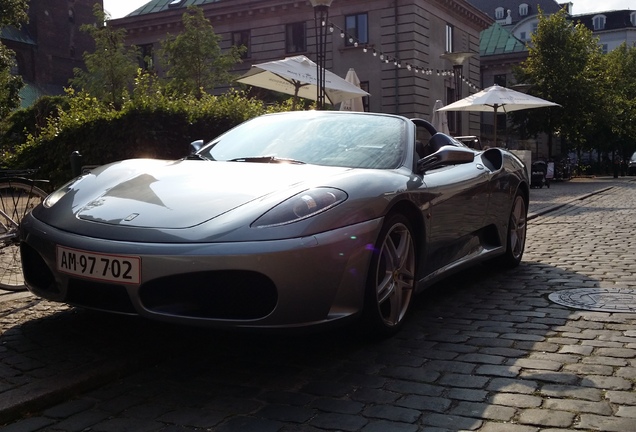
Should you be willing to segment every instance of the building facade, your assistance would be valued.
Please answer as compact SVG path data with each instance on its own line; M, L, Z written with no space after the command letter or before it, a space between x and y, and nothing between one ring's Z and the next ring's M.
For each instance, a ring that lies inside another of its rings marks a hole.
M102 5L102 0L29 0L29 22L20 28L7 27L0 30L0 36L2 43L15 52L17 66L14 73L22 76L26 85L21 93L23 107L31 105L37 98L43 95L63 94L63 89L73 75L74 68L84 68L83 53L92 51L94 45L90 36L80 30L81 25L95 22L93 11L93 4Z
M591 14L573 15L571 19L575 22L579 22L591 30L594 34L594 36L599 38L599 43L604 53L608 53L619 46L624 43L629 47L636 47L636 10L614 10L612 11L600 12Z
M493 23L486 15L466 0L334 0L329 11L325 68L342 77L353 67L369 95L365 102L367 111L401 114L410 117L431 118L434 102L439 99L446 104L454 101L458 93L468 94L470 82L478 86L480 73L479 56L479 33ZM182 15L189 4L199 6L212 24L216 34L222 37L222 48L227 48L232 44L245 45L248 49L243 62L236 67L235 72L240 75L256 64L302 54L316 62L316 28L313 9L309 1L289 0L152 0L126 17L110 21L109 25L127 29L127 43L140 47L145 55L155 55L163 39L169 34L178 34ZM454 65L442 55L449 52L467 52L473 54L462 67L462 80L458 84L450 72ZM454 124L456 131L479 132L479 116L464 115L461 124Z

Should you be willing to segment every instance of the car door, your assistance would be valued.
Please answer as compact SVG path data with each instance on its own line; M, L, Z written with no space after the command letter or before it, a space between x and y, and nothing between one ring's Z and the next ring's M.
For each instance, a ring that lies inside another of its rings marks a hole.
M489 202L489 191L488 187L490 176L489 170L476 157L475 162L438 168L430 170L423 174L423 185L430 200L426 214L428 243L426 251L425 272L429 274L451 264L476 251L481 245L478 237L486 219Z

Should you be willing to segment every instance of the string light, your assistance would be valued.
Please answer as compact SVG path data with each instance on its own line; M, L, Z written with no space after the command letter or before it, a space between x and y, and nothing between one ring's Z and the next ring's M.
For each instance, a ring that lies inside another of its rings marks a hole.
M437 76L448 77L454 77L454 70L445 70L426 68L406 62L405 64L408 71L414 71L414 73L429 76L436 74ZM367 53L370 49L373 57L379 57L380 61L388 64L391 60L396 68L402 68L402 63L399 58L386 55L381 51L379 51L375 48L371 48L367 42L363 43L362 52ZM356 48L359 48L361 43L357 38L349 34L343 29L332 22L328 23L330 32L333 33L336 29L340 30L340 38L346 40L348 44L349 44ZM473 84L462 75L460 78L462 82L470 88L476 91L480 89L477 86ZM327 25L327 23L323 22L323 26Z

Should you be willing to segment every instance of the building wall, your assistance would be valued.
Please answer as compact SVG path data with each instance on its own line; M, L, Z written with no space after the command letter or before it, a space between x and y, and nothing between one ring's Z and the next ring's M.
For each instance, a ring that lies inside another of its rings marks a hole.
M327 36L326 69L344 78L349 68L354 68L361 81L368 83L369 111L401 114L412 117L430 118L435 100L440 99L446 104L447 87L453 86L452 78L415 72L415 67L434 70L451 69L453 65L439 56L444 53L446 24L454 26L454 51L470 51L476 54L464 67L464 76L475 84L479 83L479 33L493 22L476 8L464 0L335 0L329 10L329 22L335 30ZM251 56L234 69L238 76L255 64L300 54L316 60L316 41L313 9L308 1L270 0L236 0L231 2L220 1L202 5L205 15L211 22L216 33L223 38L222 48L230 47L232 31L251 30ZM128 29L127 42L138 46L151 44L156 53L166 35L179 33L181 16L185 10L181 9L128 17L111 21L110 25ZM367 12L369 28L367 51L363 44L357 47L347 46L345 39L340 37L340 30L345 28L345 16ZM304 52L292 53L285 52L285 24L305 21L307 32L307 48ZM401 67L379 60L380 53L400 60ZM478 132L478 116L472 127ZM470 116L465 116L466 128L470 121Z
M68 80L73 77L73 69L85 66L81 55L86 51L93 51L93 40L86 34L80 31L81 24L94 22L93 9L94 4L102 5L102 0L30 0L29 5L29 23L23 26L23 34L28 35L30 39L29 43L7 40L2 40L8 47L15 51L18 64L18 72L28 82L36 85L53 93L61 93L63 87L68 85Z

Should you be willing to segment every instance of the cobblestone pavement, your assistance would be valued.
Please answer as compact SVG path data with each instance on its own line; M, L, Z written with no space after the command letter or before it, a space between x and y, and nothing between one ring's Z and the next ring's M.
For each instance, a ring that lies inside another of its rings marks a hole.
M260 431L456 431L511 432L591 430L635 432L636 428L636 314L596 312L569 309L547 300L551 292L571 288L607 287L636 288L634 258L636 254L636 182L631 179L581 179L532 190L526 255L518 269L503 272L484 265L445 281L417 299L412 316L401 333L383 341L366 341L347 329L308 335L264 335L219 333L203 329L176 327L130 318L96 314L42 301L26 293L0 293L0 426L3 431Z

